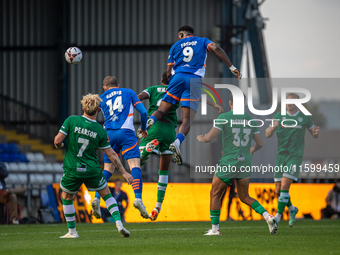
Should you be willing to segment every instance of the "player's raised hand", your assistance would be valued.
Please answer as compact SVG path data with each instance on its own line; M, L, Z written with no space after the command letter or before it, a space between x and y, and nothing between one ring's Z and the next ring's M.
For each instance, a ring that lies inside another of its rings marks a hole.
M242 78L242 74L237 68L232 65L233 66L229 67L230 71L240 80Z
M224 111L223 107L219 105L215 104L217 105L214 105L214 107L218 112L219 113L223 113Z
M132 184L132 183L134 179L133 179L132 175L126 172L121 175L126 179L126 180L129 185Z

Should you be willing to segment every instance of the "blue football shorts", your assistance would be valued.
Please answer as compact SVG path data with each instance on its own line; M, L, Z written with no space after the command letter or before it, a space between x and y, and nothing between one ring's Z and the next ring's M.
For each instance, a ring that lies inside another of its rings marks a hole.
M121 150L122 157L126 160L134 158L140 158L140 153L137 141L137 138L134 131L129 129L124 129L112 130L108 129L107 132L110 142L112 148L118 155ZM104 154L104 163L109 163L111 162L105 153Z
M169 81L169 85L166 91L163 96L162 100L170 103L176 105L180 100L181 107L188 107L192 109L196 112L198 108L201 96L202 81L201 77L193 74L187 73L177 73L171 77Z

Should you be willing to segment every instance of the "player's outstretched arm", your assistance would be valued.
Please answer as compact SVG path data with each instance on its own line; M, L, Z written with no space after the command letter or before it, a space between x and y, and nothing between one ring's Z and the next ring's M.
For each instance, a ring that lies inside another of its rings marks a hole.
M214 43L210 43L208 47L208 49L216 54L229 68L232 73L239 79L241 79L242 75L242 74L238 69L234 67L230 60L228 56L223 49L222 49L217 45Z
M133 180L133 177L128 173L126 171L122 165L117 155L112 149L113 148L106 148L108 149L103 149L103 151L108 157L113 165L114 165L115 169L119 169L118 170L126 180L129 183L127 184L131 184Z
M210 133L204 134L206 135L201 135L197 136L197 140L202 143L206 143L211 141L221 133L221 130L213 127L209 132Z
M274 121L273 124L273 126L270 126L266 129L265 134L266 138L270 138L272 136L279 125L279 122L278 121Z
M254 134L253 139L255 141L255 145L250 149L251 156L253 156L254 152L258 151L259 150L263 147L263 143L260 133L256 133L258 134Z
M311 129L308 129L308 130L311 134L313 138L318 138L319 134L319 129L320 131L319 126L315 126Z
M146 92L142 92L137 95L138 99L142 101L149 98L149 96Z
M63 147L64 145L63 141L66 137L67 136L59 132L55 137L54 140L54 146L58 149Z
M213 102L209 100L207 100L207 104L215 108L218 112L219 113L223 113L224 111L223 107L219 105L218 105Z

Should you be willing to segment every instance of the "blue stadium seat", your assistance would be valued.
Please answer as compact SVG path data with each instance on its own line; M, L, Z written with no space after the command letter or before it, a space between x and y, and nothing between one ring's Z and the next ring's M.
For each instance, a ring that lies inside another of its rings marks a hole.
M20 153L20 151L15 143L11 143L7 144L8 153Z
M24 162L28 163L30 161L25 157L27 156L23 153L21 153L20 152L19 157L20 162Z
M10 160L10 162L20 162L20 158L18 153L11 153L9 154Z
M0 146L0 153L8 153L8 148L7 144L3 143L1 143Z
M10 155L7 153L0 153L0 161L3 162L11 162Z

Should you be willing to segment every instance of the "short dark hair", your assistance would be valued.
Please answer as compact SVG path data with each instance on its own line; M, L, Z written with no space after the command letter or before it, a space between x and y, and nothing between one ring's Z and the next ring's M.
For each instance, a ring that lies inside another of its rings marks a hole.
M116 77L112 76L107 76L103 81L103 85L107 87L117 87L118 85L118 81Z
M178 30L178 32L184 31L188 32L192 34L194 34L194 30L191 26L185 25L183 26L181 26Z
M122 183L123 182L122 179L118 178L113 181L115 182L121 182Z
M167 85L169 84L168 78L167 75L167 71L165 70L162 75L162 82Z
M230 100L233 104L233 95L231 92L229 96L229 102ZM244 96L244 101L246 98L246 97L244 93L242 92Z
M289 93L286 97L290 96L291 97L298 99L300 98L298 94L294 93Z

